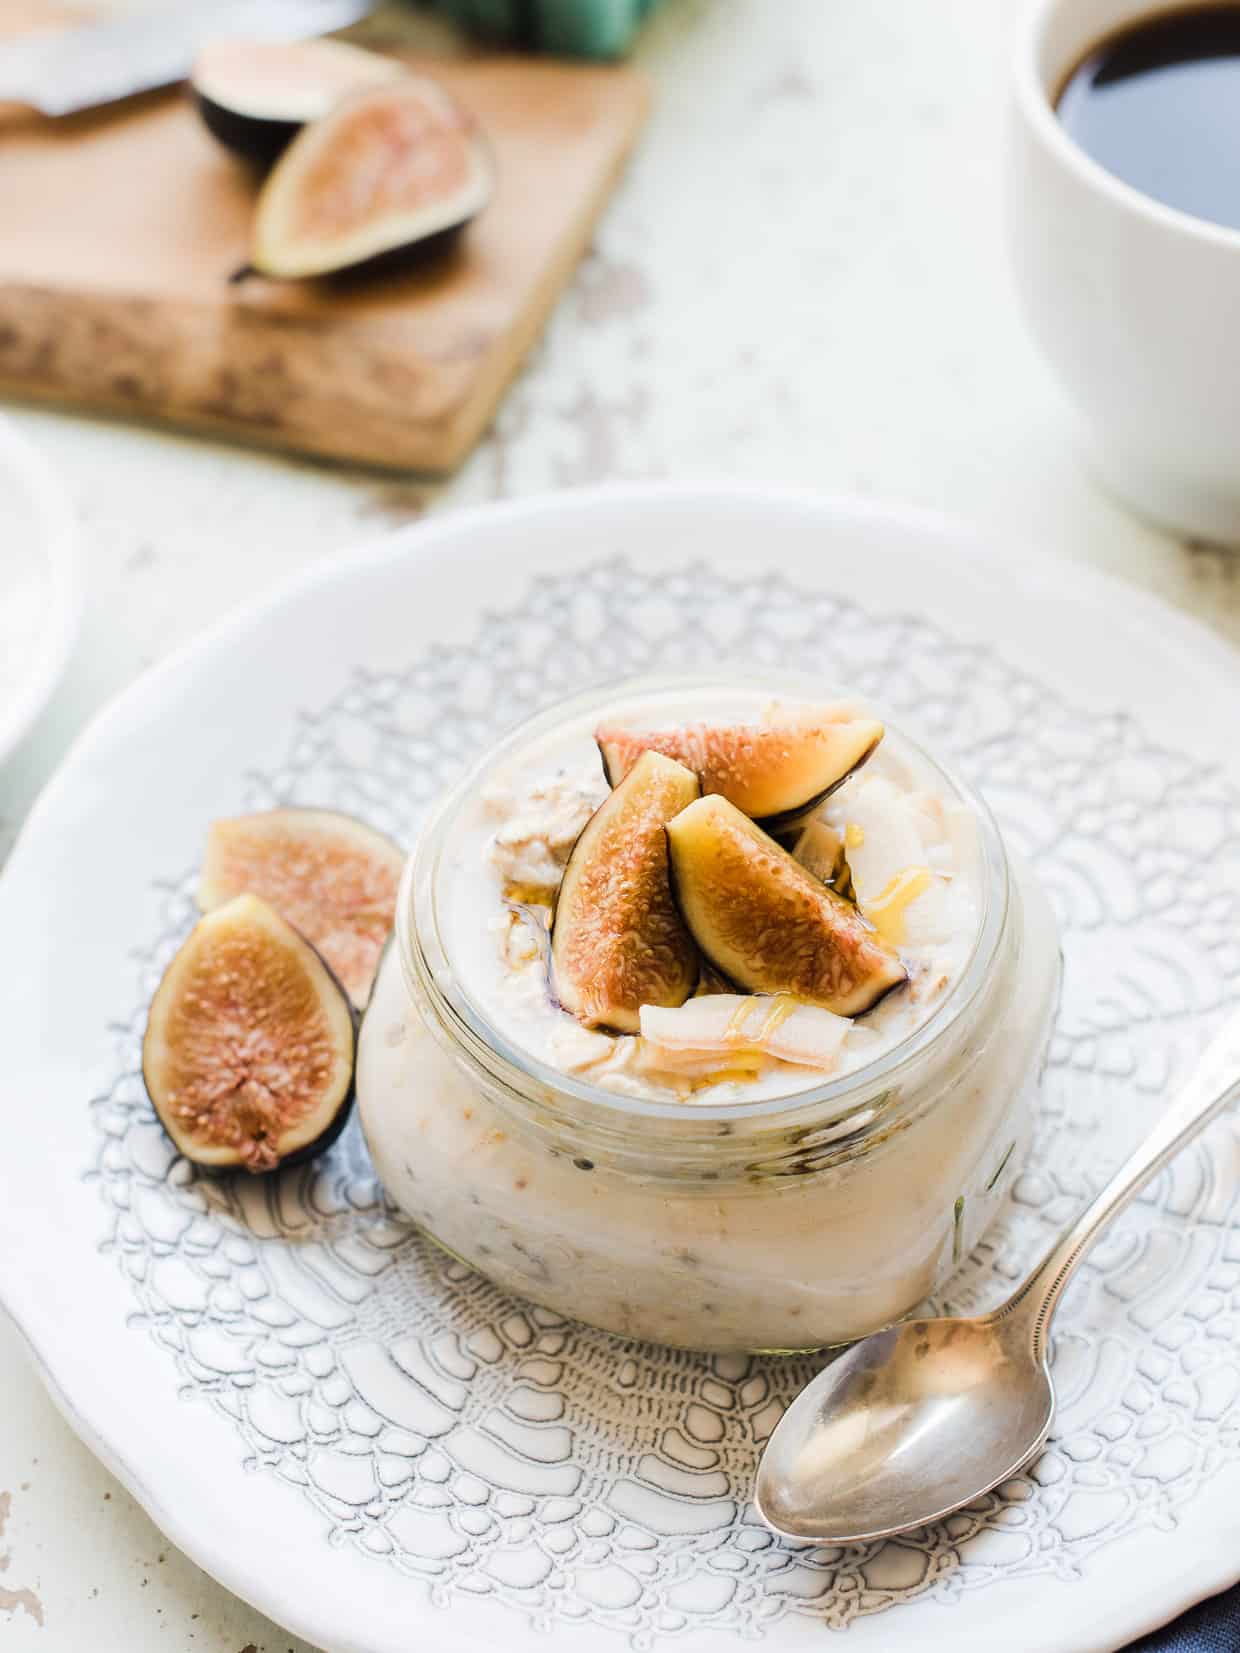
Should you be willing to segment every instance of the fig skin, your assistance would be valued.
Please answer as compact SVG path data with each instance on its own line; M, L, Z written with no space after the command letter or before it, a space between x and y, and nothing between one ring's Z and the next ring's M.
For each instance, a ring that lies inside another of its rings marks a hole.
M699 965L696 949L678 914L669 885L666 823L700 794L696 777L681 765L657 753L647 753L594 813L576 841L558 890L552 921L552 990L561 1006L585 1024L624 1033L639 1032L641 1006L677 1007L686 1001L698 983Z
M300 132L274 166L259 196L249 264L234 279L253 272L277 279L299 279L390 267L459 231L487 205L495 187L491 149L474 121L440 86L425 77L407 73L391 83L355 94Z
M868 760L883 739L883 724L828 704L793 721L728 725L697 724L662 730L636 731L617 724L604 724L594 731L607 779L613 786L623 779L643 750L656 750L697 772L704 795L718 794L773 833L790 832Z
M265 900L316 948L360 1009L367 1002L385 940L394 922L396 896L405 854L388 838L352 817L335 811L288 808L217 820L210 827L197 895L198 905L205 913L247 891Z
M720 795L707 795L676 816L668 825L672 889L687 926L704 957L727 978L749 993L785 993L844 1017L860 1017L908 978L896 951L882 941L852 906L813 876L756 824Z
M353 1101L358 1017L342 987L312 946L263 901L245 894L203 917L171 961L152 1000L143 1045L143 1079L157 1116L183 1156L206 1170L263 1173L301 1162L322 1153L341 1134Z
M200 115L209 132L224 147L261 171L267 171L307 123L323 116L346 97L368 86L388 83L407 72L400 63L343 41L320 39L285 42L248 39L216 39L202 49L193 67L189 83Z
M194 102L203 123L211 135L221 146L260 171L267 171L301 129L301 123L258 118L241 114L195 90Z

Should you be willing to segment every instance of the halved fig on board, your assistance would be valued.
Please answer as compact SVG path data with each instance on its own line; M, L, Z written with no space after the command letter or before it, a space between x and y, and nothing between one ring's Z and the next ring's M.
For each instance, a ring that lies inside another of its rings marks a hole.
M572 851L557 895L552 928L552 983L560 1004L586 1024L637 1033L642 1005L676 1006L688 999L698 980L698 954L673 902L668 876L667 823L699 795L698 781L691 771L658 753L646 753L589 820Z
M278 278L314 277L392 257L458 230L481 211L492 195L494 176L489 146L473 121L440 86L422 76L408 75L347 99L320 120L306 127L283 153L265 183L258 202L250 262L247 270Z
M222 37L204 45L193 65L190 84L204 123L219 143L259 166L269 166L306 124L322 117L346 97L373 86L389 84L407 72L398 61L347 43L328 39L288 42Z
M765 723L722 725L698 724L659 730L639 730L616 724L600 725L595 734L609 783L618 785L644 750L656 750L697 772L704 794L720 794L745 815L762 820L769 830L784 830L806 815L872 755L883 736L883 724L872 719L840 715L840 708L825 706L817 712L800 710L795 718Z
M752 993L787 993L846 1018L861 1015L908 978L897 953L878 938L853 907L811 875L757 825L724 798L714 794L692 804L670 822L667 829L673 890L685 921L703 955L732 982Z
M314 949L268 905L246 894L203 917L172 960L152 1000L143 1047L143 1075L154 1109L182 1155L203 1167L264 1172L311 1157L329 1146L343 1128L353 1096L356 1019L345 992Z
M394 922L396 896L404 861L402 851L386 837L349 816L330 811L289 808L215 821L210 828L198 890L198 906L206 912L246 891L267 901L318 950L359 1008L366 1006L382 949Z

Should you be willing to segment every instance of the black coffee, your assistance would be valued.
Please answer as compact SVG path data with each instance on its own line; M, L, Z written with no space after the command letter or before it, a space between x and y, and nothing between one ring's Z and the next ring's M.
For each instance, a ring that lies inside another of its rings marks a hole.
M1122 180L1162 203L1219 224L1240 230L1240 4L1214 4L1155 14L1101 41L1067 79L1056 107L1064 127L1087 154Z

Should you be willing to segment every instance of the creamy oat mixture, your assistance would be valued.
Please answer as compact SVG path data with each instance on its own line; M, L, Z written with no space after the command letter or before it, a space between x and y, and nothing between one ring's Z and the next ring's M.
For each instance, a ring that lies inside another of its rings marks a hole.
M979 929L979 847L974 817L936 770L889 730L874 756L820 806L818 814L843 844L859 910L883 939L897 949L910 979L868 1012L844 1025L831 1057L808 1064L748 1052L743 1072L728 1053L692 1060L650 1038L584 1026L556 1004L549 982L548 933L555 895L575 840L609 790L592 736L593 722L568 727L507 759L459 821L441 887L447 892L444 935L464 989L487 1020L515 1046L556 1068L622 1095L697 1102L746 1101L810 1087L859 1067L911 1033L930 1015L968 962ZM624 707L626 720L648 730L697 720L758 722L776 711L761 699L726 691L694 705ZM707 973L700 992L734 992ZM737 1014L753 1029L756 1015L742 1006Z
M901 1068L897 1085L874 1098L894 1126L870 1132L856 1114L844 1126L859 1136L834 1158L832 1117L818 1118L810 1157L789 1162L777 1101L771 1118L687 1119L695 1104L747 1101L819 1084L830 1072L764 1056L765 1068L736 1077L659 1042L586 1029L555 1006L547 989L545 916L578 832L607 789L591 738L602 707L503 751L486 779L435 829L432 914L440 989L467 1000L494 1045L517 1059L524 1053L621 1095L608 1124L556 1101L555 1115L483 1075L423 990L414 991L399 948L387 952L362 1029L356 1078L362 1122L378 1174L396 1202L440 1243L505 1289L616 1333L701 1349L792 1350L848 1341L894 1321L930 1293L979 1239L1021 1166L1059 977L1054 919L1036 882L1019 862L995 872L993 839L935 769L890 730L872 759L826 803L825 818L843 839L861 907L897 941L910 981L851 1023L817 1007L787 1015L780 995L751 999L787 1054L807 1048L830 1053L831 1073L854 1069L929 1016L964 970L977 942L984 896L1004 906L984 982L952 1021ZM693 704L667 694L649 705L647 728L687 721L752 721L763 714L758 692L693 685ZM713 996L688 1001L695 1015L728 1026L735 1011ZM672 1118L643 1115L632 1094L679 1105ZM654 1028L665 1041L681 1009L658 1011ZM821 1038L823 1016L840 1037Z

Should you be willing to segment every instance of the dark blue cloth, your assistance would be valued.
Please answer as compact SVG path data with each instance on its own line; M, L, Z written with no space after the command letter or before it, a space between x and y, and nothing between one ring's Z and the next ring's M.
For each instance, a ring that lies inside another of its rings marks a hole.
M1196 1605L1171 1623L1131 1644L1128 1653L1240 1653L1240 1584Z

